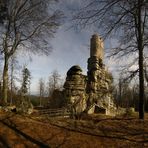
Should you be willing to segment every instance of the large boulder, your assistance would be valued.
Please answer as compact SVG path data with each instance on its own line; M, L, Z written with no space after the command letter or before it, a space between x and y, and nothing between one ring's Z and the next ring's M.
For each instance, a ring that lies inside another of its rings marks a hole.
M82 74L82 68L81 70L80 66L76 65L74 66L73 66L68 70L66 80L64 86L64 95L66 100L67 100L70 111L73 114L70 116L76 116L82 112L83 112L86 106L86 95L85 91L86 87L86 76Z
M79 65L75 65L73 66L68 70L67 75L68 76L75 75L79 74L77 75L80 75L82 74L82 70L80 66Z
M33 106L29 99L24 97L22 98L18 101L16 103L16 112L21 113L27 114L31 114L33 111Z

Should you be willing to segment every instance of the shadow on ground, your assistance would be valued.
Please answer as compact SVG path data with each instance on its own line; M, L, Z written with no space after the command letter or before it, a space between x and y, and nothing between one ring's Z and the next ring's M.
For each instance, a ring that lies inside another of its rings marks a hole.
M109 118L105 119L97 118L93 118L90 120L75 120L62 118L58 118L36 117L36 118L23 115L13 114L7 114L0 117L0 147L7 147L5 148L13 147L17 147L21 148L26 147L48 147L71 147L76 148L74 147L88 148L86 147L96 148L100 146L105 147L126 147L124 146L133 147L148 147L148 120L142 121L144 120L139 120L135 118Z

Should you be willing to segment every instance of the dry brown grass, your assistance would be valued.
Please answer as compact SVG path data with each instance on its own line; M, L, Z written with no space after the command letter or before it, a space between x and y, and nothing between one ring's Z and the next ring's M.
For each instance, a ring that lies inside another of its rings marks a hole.
M137 119L136 115L133 117L121 117L113 118L102 115L94 115L85 119L77 121L71 119L57 118L38 117L18 115L19 114L6 113L2 112L0 118L0 147L9 147L20 148L31 147L29 148L38 147L50 147L54 148L58 147L67 148L110 148L114 147L116 148L135 147L139 148L148 147L148 114L145 121Z

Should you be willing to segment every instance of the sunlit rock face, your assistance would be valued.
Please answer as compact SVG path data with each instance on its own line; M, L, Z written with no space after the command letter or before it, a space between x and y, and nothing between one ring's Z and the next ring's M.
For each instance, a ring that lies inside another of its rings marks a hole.
M84 91L85 89L86 82L85 79L86 75L85 77L82 73L82 69L77 65L73 66L68 70L65 85L64 83L64 88L68 89L71 91L68 93L73 94L78 93L74 91L76 90L79 91Z
M106 114L111 114L114 112L115 108L113 101L113 98L111 92L112 79L112 75L107 71L103 62L104 56L104 48L103 41L97 34L93 35L90 41L90 56L88 60L88 69L87 76L82 75L82 69L77 65L76 65L72 67L68 70L66 80L64 85L66 98L68 98L69 102L76 108L76 112L80 112L85 111L89 113L92 113L102 111Z
M104 49L103 40L96 34L92 36L90 43L90 57L88 60L88 71L87 78L88 76L87 86L86 90L88 95L87 106L88 109L87 109L90 113L95 112L96 112L95 110L96 106L101 109L104 109L106 114L111 114L112 110L114 110L114 107L113 98L111 94L111 90L112 78L111 74L107 71L103 62L104 56Z
M76 66L73 66L68 70L65 84L64 85L65 91L64 89L65 98L67 99L68 103L71 107L71 110L76 113L78 114L79 113L83 112L86 107L86 95L85 91L86 87L86 76L82 74L82 70L78 65L74 65Z
M15 102L16 107L16 111L19 113L23 113L27 114L25 113L30 114L33 112L33 106L29 99L24 97L19 100L17 100L16 104Z

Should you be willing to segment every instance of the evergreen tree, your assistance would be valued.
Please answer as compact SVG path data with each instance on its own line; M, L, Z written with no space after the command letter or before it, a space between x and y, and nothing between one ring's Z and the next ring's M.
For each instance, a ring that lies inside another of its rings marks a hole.
M22 76L23 78L22 83L21 92L23 96L27 96L26 95L28 92L31 78L30 70L29 72L28 68L24 67L24 69L22 71Z

